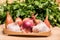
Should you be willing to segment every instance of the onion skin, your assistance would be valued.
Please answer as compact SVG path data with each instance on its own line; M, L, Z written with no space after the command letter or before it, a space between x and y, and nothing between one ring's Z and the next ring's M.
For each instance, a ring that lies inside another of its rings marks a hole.
M35 25L39 24L40 22L40 20L38 19L36 19L36 15L32 14L32 18L35 23Z
M23 23L22 19L18 17L17 17L15 21L15 23L16 21L18 25L21 26Z
M29 19L31 20L25 20L23 23L23 27L25 28L29 28L34 26L34 24L33 20Z
M7 27L10 31L18 32L22 32L21 28L19 27L20 26L14 23L10 23L12 24L8 24Z
M48 19L48 17L47 15L44 21L44 22L50 29L50 25L51 25Z
M25 18L23 21L23 25L22 25L24 32L28 33L31 32L32 32L32 27L35 25L32 19L28 18Z
M37 25L32 28L33 33L34 32L46 32L50 31L50 30L46 24L42 21Z
M38 19L36 19L34 20L36 25L40 23L40 20Z
M13 20L9 13L10 12L7 12L6 19L6 27L7 29L7 25L13 23Z
M30 18L25 18L24 17L23 22L26 21L30 20Z

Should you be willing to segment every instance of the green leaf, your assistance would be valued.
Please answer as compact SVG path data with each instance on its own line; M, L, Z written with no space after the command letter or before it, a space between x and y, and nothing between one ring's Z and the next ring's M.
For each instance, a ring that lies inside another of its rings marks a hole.
M34 1L35 5L39 5L39 2L38 1Z

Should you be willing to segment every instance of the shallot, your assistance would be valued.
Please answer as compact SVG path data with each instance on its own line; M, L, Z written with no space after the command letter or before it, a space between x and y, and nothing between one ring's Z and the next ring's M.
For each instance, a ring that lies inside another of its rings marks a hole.
M15 21L20 27L23 23L22 19L18 17L17 17Z
M32 31L35 32L46 32L50 31L50 30L44 22L40 21L40 23L33 27Z
M37 17L36 16L39 14L34 15L34 13L32 13L32 16L31 16L34 21L36 25L40 23L40 20L35 18Z
M19 24L12 23L7 25L7 29L9 29L11 31L18 32L22 32L21 28L17 25Z
M44 22L47 26L48 27L50 28L50 24L51 25L48 19L48 17L47 15L44 21Z

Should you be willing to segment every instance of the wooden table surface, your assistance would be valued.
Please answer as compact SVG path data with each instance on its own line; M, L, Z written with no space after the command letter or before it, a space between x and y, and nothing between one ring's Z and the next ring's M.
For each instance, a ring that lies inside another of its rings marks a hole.
M60 28L56 27L54 27L53 29L52 27L51 35L47 37L28 37L16 36L9 36L5 35L0 32L0 40L60 40Z

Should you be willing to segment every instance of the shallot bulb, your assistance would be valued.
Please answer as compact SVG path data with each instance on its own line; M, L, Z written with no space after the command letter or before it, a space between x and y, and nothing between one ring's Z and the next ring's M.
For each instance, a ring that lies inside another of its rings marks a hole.
M23 23L22 19L18 17L17 17L15 21L20 27Z
M51 25L48 19L48 17L47 15L44 21L44 22L50 29L50 25Z
M40 23L40 20L35 18L37 17L36 16L39 14L34 15L34 13L32 13L32 16L31 16L34 21L36 25Z
M21 28L16 24L14 23L10 23L12 24L8 24L7 27L10 31L18 32L22 32Z
M41 21L38 25L34 26L32 30L34 32L46 32L50 31L50 30L45 23Z
M24 17L23 22L26 21L30 20L30 18L25 18Z
M22 26L24 31L28 33L29 32L31 32L32 28L34 25L34 24L33 20L29 18L25 18L23 21L23 25Z
M6 27L7 29L7 25L13 23L13 20L9 12L7 12L6 15Z

